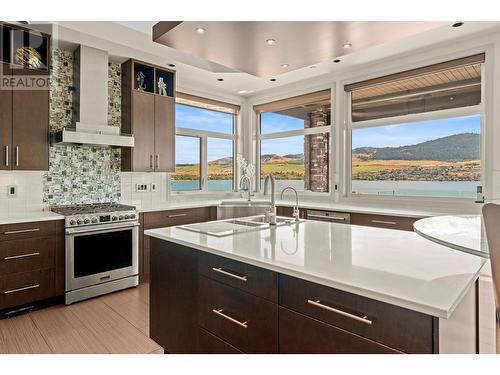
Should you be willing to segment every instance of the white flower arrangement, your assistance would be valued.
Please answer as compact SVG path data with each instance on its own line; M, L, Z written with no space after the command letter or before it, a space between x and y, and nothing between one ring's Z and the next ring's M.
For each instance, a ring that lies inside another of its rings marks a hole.
M251 180L255 175L255 165L252 163L248 163L244 157L240 154L237 154L237 165L240 170L241 170L242 174L242 176L248 176Z

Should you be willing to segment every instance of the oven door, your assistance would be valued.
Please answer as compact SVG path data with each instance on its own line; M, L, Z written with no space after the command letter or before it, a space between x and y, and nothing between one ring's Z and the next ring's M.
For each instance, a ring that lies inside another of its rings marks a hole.
M67 228L66 233L66 291L69 291L131 276L138 274L138 246L139 222L127 222L123 223L103 224L78 228Z

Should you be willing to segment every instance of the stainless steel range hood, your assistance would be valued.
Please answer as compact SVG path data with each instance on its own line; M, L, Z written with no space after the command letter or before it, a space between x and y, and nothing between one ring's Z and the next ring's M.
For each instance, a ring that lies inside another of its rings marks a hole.
M73 120L71 125L66 126L63 130L51 135L52 142L56 144L85 144L103 146L134 147L134 136L127 134L121 134L118 126L109 126L107 122L108 96L108 52L82 45L74 53L73 79L75 90L73 94Z

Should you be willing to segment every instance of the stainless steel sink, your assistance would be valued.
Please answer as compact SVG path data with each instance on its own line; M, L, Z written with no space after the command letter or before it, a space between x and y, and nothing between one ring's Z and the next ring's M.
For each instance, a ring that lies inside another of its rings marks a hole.
M219 219L239 218L258 215L262 215L269 210L270 205L269 201L265 200L248 201L244 200L230 200L228 201L224 201L218 206L217 213L217 218Z
M207 222L178 226L178 228L194 232L220 237L255 230L262 230L270 227L270 224L266 223L264 215L258 215L256 216L247 217L236 219L230 219ZM276 217L277 226L286 225L296 223L295 219L284 217ZM305 220L303 219L298 221L301 222Z

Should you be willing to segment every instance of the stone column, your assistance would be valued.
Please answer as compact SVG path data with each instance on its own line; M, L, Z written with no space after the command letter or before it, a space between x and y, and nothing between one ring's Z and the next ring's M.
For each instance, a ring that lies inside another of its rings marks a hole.
M304 145L304 156L305 174L304 178L305 184L305 189L315 192L327 192L329 185L329 133L316 134L305 136ZM323 107L319 107L308 114L304 122L304 128L310 128L328 125L328 114Z

